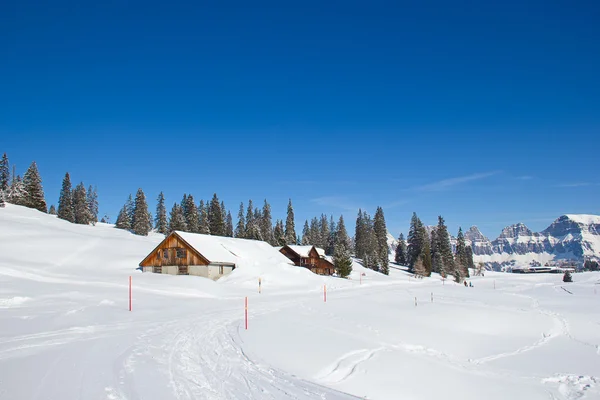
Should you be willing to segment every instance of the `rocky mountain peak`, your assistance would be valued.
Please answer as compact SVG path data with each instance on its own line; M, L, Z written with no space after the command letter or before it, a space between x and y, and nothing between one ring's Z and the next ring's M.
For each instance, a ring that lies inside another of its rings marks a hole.
M518 223L504 228L500 235L497 239L516 238L522 236L532 236L533 232L523 223Z

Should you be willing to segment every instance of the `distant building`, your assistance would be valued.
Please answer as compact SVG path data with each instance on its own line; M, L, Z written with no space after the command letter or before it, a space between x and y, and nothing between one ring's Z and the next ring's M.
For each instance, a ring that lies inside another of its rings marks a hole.
M295 245L287 245L278 250L284 255L292 261L294 265L304 267L319 275L333 275L335 272L335 267L325 254L325 250L309 245L305 246Z
M261 241L224 237L176 231L170 234L139 264L144 272L150 272L175 275L195 275L215 280L230 273L244 261L256 263L283 263L290 264L290 262L268 243Z

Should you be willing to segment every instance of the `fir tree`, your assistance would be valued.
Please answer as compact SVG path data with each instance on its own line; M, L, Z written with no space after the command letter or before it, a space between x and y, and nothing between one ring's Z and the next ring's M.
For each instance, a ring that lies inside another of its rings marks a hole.
M169 232L178 231L187 231L187 227L185 218L182 207L175 202L170 213Z
M351 253L351 241L347 233L345 226L343 215L341 215L338 222L336 234L336 240L337 242L343 244Z
M314 216L311 220L309 230L309 234L308 236L309 240L309 244L319 247L320 238L319 223L318 219Z
M129 219L129 223L130 227L132 226L134 210L134 204L133 199L131 194L130 193L125 205L127 212L127 214Z
M158 196L155 220L155 227L156 231L162 234L168 234L168 224L165 204L165 200L163 192L161 191Z
M341 216L339 225L341 226L336 235L334 250L333 262L337 273L340 277L345 278L352 272L352 261L348 244L349 244L349 239L345 229L343 218Z
M443 264L440 273L445 277L448 273L452 273L456 275L454 261L450 239L444 220L440 215L438 218L438 225L436 231L437 247L439 252L442 259Z
M200 199L199 208L198 206L199 218L199 233L204 234L211 234L209 223L208 210L208 205L203 202L205 201L201 200Z
M332 215L331 217L330 215L329 230L329 235L327 247L325 249L327 255L332 255L334 252L336 233L337 235L337 227L335 222Z
M208 211L209 225L210 231L212 235L221 236L225 236L225 229L224 218L222 214L222 211L219 200L215 192L210 203Z
M143 190L139 188L136 194L134 208L134 214L132 222L132 232L137 235L143 236L147 236L152 228L151 217Z
M233 224L231 212L228 211L227 213L226 220L226 236L229 237L233 237L234 235Z
M275 241L273 231L271 209L271 207L265 198L261 214L260 227L261 235L264 241L265 241L272 245L275 245Z
M467 247L465 241L464 235L461 228L459 228L456 244L455 257L455 267L461 275L463 277L469 277L469 267L467 251Z
M9 192L8 201L9 202L16 205L25 205L26 201L26 194L25 189L22 178L18 175L15 177L14 175Z
M378 244L374 229L374 222L365 210L362 213L360 227L361 232L360 235L360 241L356 244L361 246L360 252L362 255L363 265L367 268L379 271L380 261L380 257L378 251Z
M237 222L235 230L234 235L236 238L245 238L246 227L244 213L244 205L241 201L238 213L238 222Z
M67 172L64 177L60 194L58 204L58 210L57 212L58 218L74 223L75 221L73 205L73 198L72 187L69 173Z
M188 206L187 199L187 195L188 194L184 193L181 201L180 204L184 217L186 217L186 224L187 226L187 216L188 212L187 207Z
M81 183L77 185L73 191L73 204L74 222L77 224L89 225L92 221L92 216L88 206L86 189L82 181Z
M91 221L92 225L98 222L98 211L99 213L98 206L99 208L98 201L97 188L90 185L87 192L87 198L88 208L92 217Z
M274 235L275 241L277 246L285 246L286 244L283 221L281 220L277 220L275 226L274 231Z
M221 201L220 206L222 219L223 227L223 232L222 236L228 236L226 235L227 229L227 224L226 226L227 221L226 219L227 215L227 211L225 206L224 201Z
M108 215L106 213L102 218L100 222L108 224L110 223L110 219Z
M378 207L375 214L374 219L374 232L376 244L376 254L377 256L379 269L383 274L388 275L389 273L389 250L387 242L387 229L384 216L383 209L380 207Z
M56 207L52 204L49 209L48 214L53 215L57 215Z
M309 240L310 235L310 232L308 222L309 221L305 220L301 241L301 244L304 245L309 245L310 243L310 238Z
M357 258L365 260L365 241L364 232L365 230L363 217L363 213L361 209L359 209L356 221L355 230L354 242L355 254Z
M115 225L116 228L126 230L130 230L131 228L131 223L126 205L124 205L122 209L120 211L117 218Z
M262 238L256 215L257 214L253 207L253 203L252 200L249 200L247 209L246 218L246 225L245 238L249 239L258 240L262 240Z
M296 244L297 240L295 229L294 217L294 213L291 199L289 199L287 210L287 214L285 226L285 238L287 244Z
M431 252L432 266L432 272L442 274L442 276L445 276L444 263L443 258L441 253L438 239L437 234L437 227L432 230L430 237L431 237L431 249L430 254Z
M320 219L319 222L319 240L318 247L323 249L326 250L328 245L330 233L328 220L326 215L322 214Z
M472 247L471 246L467 246L466 249L467 259L467 263L468 269L475 269L475 265L474 264Z
M407 249L403 234L401 232L398 239L398 244L396 248L395 257L395 262L400 265L406 265L407 263Z
M185 212L185 216L187 227L189 232L196 233L200 233L200 229L199 225L200 219L199 213L193 196L189 195L186 199L186 206L184 210Z
M411 220L409 231L407 239L407 262L409 266L409 270L412 272L413 267L419 256L423 250L423 242L422 238L421 229L423 225L421 221L418 217L416 213L413 213Z
M40 176L35 162L34 160L23 177L23 183L25 194L25 201L24 205L30 208L36 209L45 213L47 212L47 208Z
M0 208L4 208L5 207L4 192L5 191L0 190Z
M430 276L432 271L431 247L429 236L426 227L423 225L421 225L420 230L421 241L422 247L422 251L419 257L421 260L423 266L424 274L423 276Z
M8 158L6 153L4 153L0 162L0 192L3 192L6 197L9 193L10 185L10 174L9 163Z

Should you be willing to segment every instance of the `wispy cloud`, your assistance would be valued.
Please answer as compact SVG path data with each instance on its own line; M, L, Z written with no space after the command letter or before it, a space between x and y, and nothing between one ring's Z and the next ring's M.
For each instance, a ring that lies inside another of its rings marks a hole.
M458 185L465 183L479 180L484 179L498 174L502 171L489 171L491 172L480 173L464 176L446 179L421 186L415 188L415 190L422 191L440 191L445 190Z
M520 176L515 179L522 180L532 180L533 178L533 176L526 175L524 176Z
M352 211L357 211L361 206L352 200L347 197L343 196L324 196L322 197L314 198L309 201L317 204L321 206L338 208L343 210Z
M600 184L599 183L581 182L575 182L573 183L566 183L557 185L554 187L569 188L583 187L594 186L600 186Z

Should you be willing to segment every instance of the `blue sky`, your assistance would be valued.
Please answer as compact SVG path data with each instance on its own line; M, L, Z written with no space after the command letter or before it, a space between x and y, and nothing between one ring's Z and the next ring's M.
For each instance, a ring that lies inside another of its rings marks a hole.
M0 152L6 152L21 174L33 159L38 162L49 203L56 203L63 174L69 170L74 181L98 185L101 212L114 218L127 196L141 186L153 201L162 189L171 205L186 192L207 200L215 191L235 215L240 201L269 199L276 217L283 217L289 196L294 203L299 231L305 219L321 213L343 215L352 228L358 206L372 213L381 204L391 233L406 232L413 210L429 225L441 213L452 231L475 224L489 237L496 237L504 226L521 221L540 231L562 213L600 213L600 182L597 151L600 133L600 4L589 1L449 2L441 1L403 2L119 2L43 2L13 1L3 4L0 14Z

